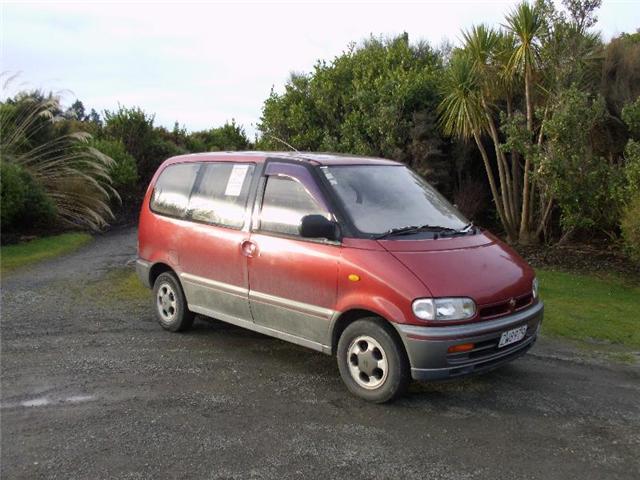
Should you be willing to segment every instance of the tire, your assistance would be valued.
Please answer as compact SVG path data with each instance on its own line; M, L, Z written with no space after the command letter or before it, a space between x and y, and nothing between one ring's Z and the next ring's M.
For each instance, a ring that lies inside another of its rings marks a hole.
M384 403L395 399L405 393L410 382L410 368L406 353L402 344L397 338L393 328L379 317L369 317L352 322L344 331L340 337L337 350L337 361L341 376L349 391L359 397L374 403Z
M158 276L154 283L153 292L153 306L156 317L161 326L165 329L174 332L186 331L192 326L195 316L193 312L189 311L185 296L179 281L174 273L170 272L164 272Z

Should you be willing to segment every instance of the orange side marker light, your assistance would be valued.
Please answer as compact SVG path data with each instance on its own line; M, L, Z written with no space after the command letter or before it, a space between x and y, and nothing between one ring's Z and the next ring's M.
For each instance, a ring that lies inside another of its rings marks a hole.
M448 348L448 353L457 353L470 351L474 349L475 345L474 343L464 343L466 344L461 344L452 346Z

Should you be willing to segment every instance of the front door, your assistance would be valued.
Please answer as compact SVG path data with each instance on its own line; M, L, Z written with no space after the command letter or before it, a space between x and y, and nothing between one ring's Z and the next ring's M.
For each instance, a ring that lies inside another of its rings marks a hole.
M191 221L182 238L177 239L180 244L181 281L190 307L193 311L226 321L233 322L239 320L252 321L248 303L248 283L247 258L242 253L241 244L250 237L248 230L242 228L248 224L247 201L255 165L226 162L208 162L203 164L190 198L187 217Z
M305 165L271 162L266 167L262 201L258 205L255 225L250 238L249 265L250 304L255 323L293 337L287 339L319 349L330 344L329 329L336 302L338 262L341 246L335 242L302 238L299 234L299 228L303 215L318 214L331 218L327 205L310 172Z

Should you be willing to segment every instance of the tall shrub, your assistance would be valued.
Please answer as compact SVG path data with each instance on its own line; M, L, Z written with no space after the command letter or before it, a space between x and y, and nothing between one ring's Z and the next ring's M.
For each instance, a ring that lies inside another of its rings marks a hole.
M342 54L329 62L319 60L311 73L292 74L282 93L272 92L264 103L261 119L258 127L262 135L259 147L269 149L288 149L287 143L298 150L333 151L387 157L406 163L427 176L442 183L450 179L449 164L443 160L442 152L446 145L436 127L435 108L439 100L438 83L442 68L440 54L425 43L410 44L407 34L389 39L371 38L358 45L352 45Z
M68 224L98 229L106 225L109 219L113 216L109 205L111 196L117 198L117 192L112 188L109 170L113 163L111 158L89 146L90 135L81 131L67 133L59 120L61 112L59 98L52 95L46 96L36 92L19 94L16 98L0 103L0 156L3 163L16 165L31 177L55 207L59 219Z
M43 190L28 173L17 164L0 161L0 208L1 226L3 234L19 232L34 232L56 221L56 211L54 206Z
M620 213L616 200L615 192L624 181L622 169L616 164L612 164L595 151L593 141L605 124L608 115L603 97L590 98L588 94L572 87L561 94L553 108L552 115L545 124L547 139L542 148L538 170L539 179L548 186L561 212L561 223L566 238L577 229L593 229L613 232L619 223Z
M90 142L91 147L113 159L113 163L109 168L109 174L112 180L112 186L117 191L121 198L123 204L127 205L134 200L138 192L137 185L138 179L137 166L134 158L126 150L122 142L118 140L95 139Z
M636 193L628 204L624 209L621 224L622 234L626 250L631 258L638 263L640 263L640 193Z

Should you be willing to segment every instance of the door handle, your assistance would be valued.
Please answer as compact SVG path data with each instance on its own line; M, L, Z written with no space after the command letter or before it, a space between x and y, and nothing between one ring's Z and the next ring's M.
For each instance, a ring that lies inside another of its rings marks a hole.
M257 245L253 242L249 240L244 240L241 244L241 248L243 255L244 255L248 257L252 257L256 254L257 250Z

